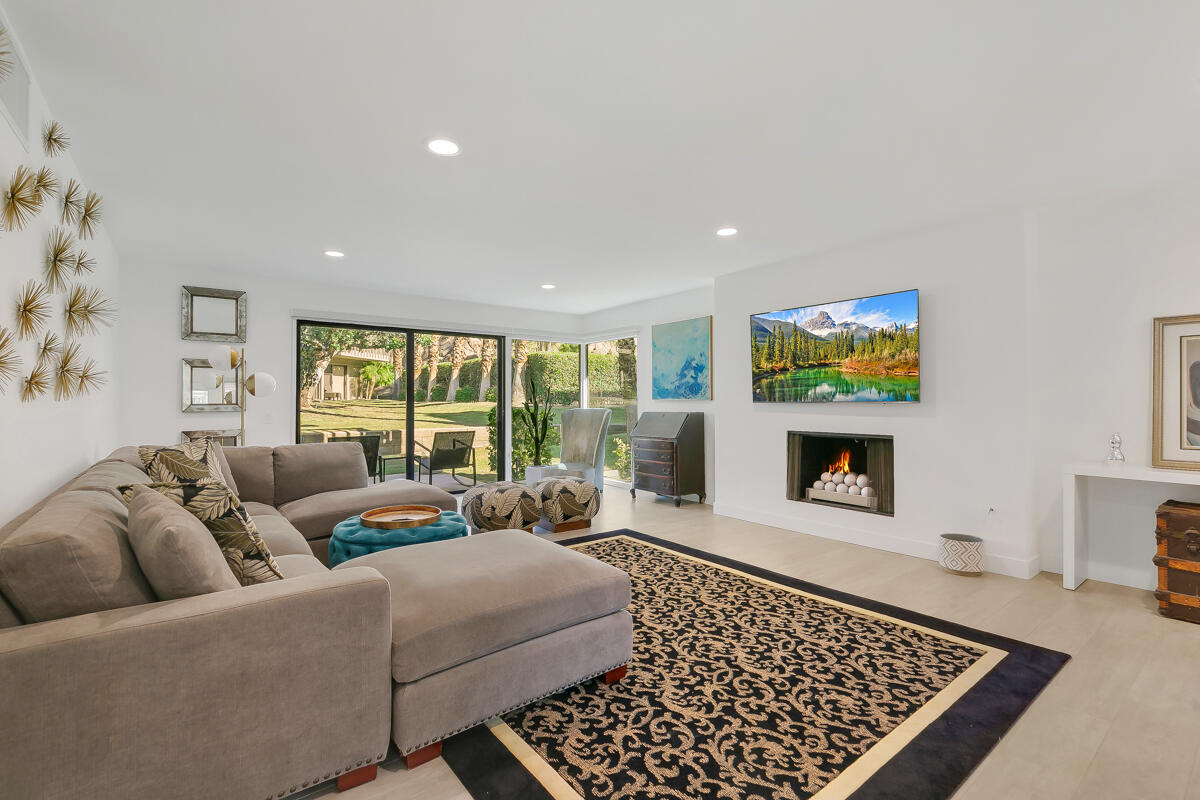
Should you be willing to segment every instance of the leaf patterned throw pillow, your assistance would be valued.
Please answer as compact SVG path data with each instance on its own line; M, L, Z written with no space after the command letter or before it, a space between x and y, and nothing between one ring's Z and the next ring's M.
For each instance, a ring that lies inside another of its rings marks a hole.
M193 483L201 479L210 478L224 484L224 479L216 452L216 446L210 438L167 447L140 446L138 452L147 473L154 483Z
M244 507L221 478L202 477L190 482L155 482L146 485L172 500L195 516L207 527L214 537L234 575L243 586L282 579L283 575ZM118 488L127 504L132 500L133 485L123 485ZM186 473L195 473L197 469L194 461L189 464L181 462L177 464ZM178 456L170 453L160 464L177 462Z

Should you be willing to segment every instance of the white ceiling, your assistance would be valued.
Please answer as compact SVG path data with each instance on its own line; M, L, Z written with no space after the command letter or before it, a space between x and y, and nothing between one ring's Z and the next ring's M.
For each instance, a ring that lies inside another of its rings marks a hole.
M708 283L717 274L985 210L1137 188L1200 171L1200 3L1162 0L851 0L458 1L164 0L0 0L56 115L67 125L79 169L107 199L107 225L124 262L186 264L529 307L587 312ZM453 138L464 148L456 159L432 157L423 144L435 135ZM713 236L726 223L742 230L729 241ZM322 256L327 247L349 253L340 263Z

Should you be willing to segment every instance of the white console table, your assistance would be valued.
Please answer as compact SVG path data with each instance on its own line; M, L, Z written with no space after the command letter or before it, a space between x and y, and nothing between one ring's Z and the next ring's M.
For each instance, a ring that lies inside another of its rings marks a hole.
M1063 484L1063 588L1074 590L1087 579L1087 533L1085 481L1092 479L1107 479L1136 481L1154 483L1200 486L1200 471L1160 469L1137 465L1109 466L1101 462L1071 464L1064 467Z

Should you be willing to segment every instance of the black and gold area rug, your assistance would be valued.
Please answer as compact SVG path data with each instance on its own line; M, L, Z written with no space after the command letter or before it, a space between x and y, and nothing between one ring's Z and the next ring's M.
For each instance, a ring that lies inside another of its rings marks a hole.
M627 571L633 580L634 656L624 680L610 686L593 679L447 740L443 756L474 798L494 800L633 800L643 798L754 800L903 798L917 800L949 797L1068 659L1066 655L836 591L631 531L619 531L573 539L563 544Z

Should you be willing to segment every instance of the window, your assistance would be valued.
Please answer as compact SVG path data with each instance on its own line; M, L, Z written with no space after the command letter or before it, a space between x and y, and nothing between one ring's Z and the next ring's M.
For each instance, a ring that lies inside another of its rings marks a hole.
M605 450L605 477L613 480L630 481L631 469L629 432L637 421L637 338L630 337L621 339L587 344L587 407L611 409L612 413Z
M497 356L503 342L501 338L301 321L298 326L297 442L320 442L363 437L379 437L379 458L368 466L369 474L382 480L399 477L416 478L456 493L464 491L476 482L492 482L502 473L505 409L494 388L504 382ZM464 436L471 437L469 453L459 444Z
M553 410L545 449L541 459L543 463L556 463L561 451L561 413L563 409L580 407L580 345L541 341L514 340L512 352L513 381L512 386L513 427L512 434L512 473L514 481L524 481L525 467L534 464L533 444L528 425L523 419L523 406L532 390L536 391L540 403L544 403L548 391Z

